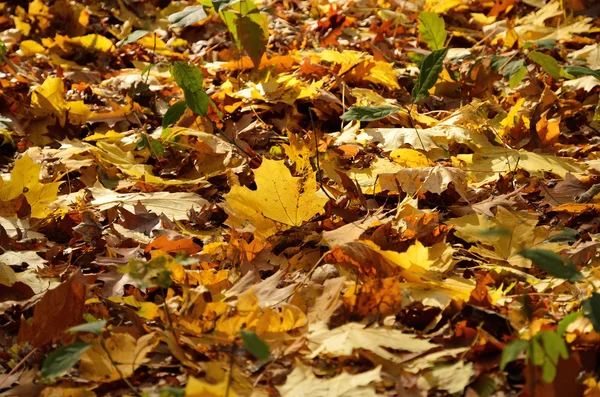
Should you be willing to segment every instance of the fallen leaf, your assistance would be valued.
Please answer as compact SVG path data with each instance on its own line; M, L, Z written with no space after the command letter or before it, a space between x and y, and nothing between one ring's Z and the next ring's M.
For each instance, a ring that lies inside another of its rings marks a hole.
M229 215L228 224L237 229L243 229L250 226L259 238L266 238L280 231L288 229L293 226L299 226L322 211L327 199L316 194L316 180L314 172L304 177L293 177L283 162L271 160L263 160L261 167L255 170L255 176L257 191L252 191L246 187L234 186L226 196Z

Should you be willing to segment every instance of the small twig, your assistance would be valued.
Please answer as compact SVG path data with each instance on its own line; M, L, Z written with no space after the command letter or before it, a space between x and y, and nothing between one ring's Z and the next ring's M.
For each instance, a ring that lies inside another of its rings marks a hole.
M232 348L229 365L229 369L227 377L227 384L226 386L225 397L228 397L229 392L232 381L233 375L233 370L235 361L236 345L235 338L232 342Z
M179 341L177 333L173 325L172 319L169 312L167 300L167 295L163 287L161 289L163 293L164 305L165 315L166 315L169 326L174 337L176 343L179 344Z
M313 132L315 143L315 152L317 172L317 177L316 178L320 185L320 187L323 192L328 198L330 200L335 201L328 193L325 189L322 182L322 178L320 165L319 154L318 143L318 139L313 118L313 108L311 107L308 112L310 117L311 125Z
M108 349L106 348L104 340L100 340L100 345L106 353L111 363L117 372L120 377L127 385L134 394L135 395L139 397L142 397L142 395L131 383L123 374L121 370L119 368L116 362L112 357Z
M25 362L31 355L37 351L37 348L35 348L27 354L0 382L0 386L2 386L6 380L16 372Z

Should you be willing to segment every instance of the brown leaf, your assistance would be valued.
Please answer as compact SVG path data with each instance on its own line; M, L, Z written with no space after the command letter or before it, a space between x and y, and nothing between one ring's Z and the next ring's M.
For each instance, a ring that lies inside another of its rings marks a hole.
M19 333L19 343L25 343L26 342L36 347L40 347L57 340L63 333L68 328L77 324L81 323L81 318L85 310L86 286L90 284L95 280L96 276L84 276L80 272L76 272L64 282L54 289L47 292L36 305L33 312L33 318L31 323L22 318Z

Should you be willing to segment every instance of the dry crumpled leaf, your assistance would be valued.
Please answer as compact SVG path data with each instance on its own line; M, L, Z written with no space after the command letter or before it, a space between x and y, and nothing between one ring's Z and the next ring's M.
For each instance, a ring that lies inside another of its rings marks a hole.
M169 192L165 191L149 193L118 193L112 190L96 186L88 190L94 198L89 204L100 210L105 210L120 205L132 213L135 209L135 205L139 202L149 211L159 214L163 214L170 219L179 220L188 219L189 211L193 208L199 209L204 206L208 206L209 202L197 194L189 192ZM74 204L81 199L82 191L65 196L64 201L57 203L64 205Z
M293 177L282 161L269 160L265 159L259 168L255 170L256 192L241 186L233 186L226 196L228 206L226 210L230 215L227 224L237 229L244 230L253 230L258 237L266 238L281 230L286 230L293 226L299 226L321 211L328 200L316 193L317 185L315 174L310 173L304 177Z
M367 349L387 360L398 363L405 361L400 357L390 352L385 348L414 353L421 353L438 347L438 345L412 335L396 330L384 328L365 328L365 324L353 323L348 323L337 328L329 330L326 324L322 323L320 329L313 329L307 337L312 352L307 358L314 358L320 355L327 354L334 356L351 356L355 349Z
M268 307L262 308L259 305L259 301L252 290L240 296L236 304L237 312L230 316L222 316L216 321L215 331L220 332L233 337L242 329L251 330L262 337L289 331L295 329L304 325L306 321L306 316L300 309L295 306L287 304L283 304L277 308Z
M451 167L436 166L427 168L407 168L396 173L393 177L405 192L412 195L418 192L430 192L439 194L448 189L449 184L452 183L455 189L463 199L467 200L467 195L466 191L467 185L467 180L465 172L457 168ZM380 183L383 189L392 188L392 176L388 175L380 175Z
M80 359L79 372L82 377L91 381L108 382L131 376L139 366L149 361L146 357L153 348L157 342L154 333L147 334L137 339L129 333L113 333L111 336L103 341L106 349L110 353L110 357L104 349L98 344L85 351ZM113 360L117 367L113 365Z
M438 363L432 368L424 372L419 378L417 383L419 387L424 390L430 390L434 389L446 391L451 394L461 392L465 390L475 372L473 368L473 363L460 360L455 363Z
M345 372L335 377L327 379L317 378L314 374L311 368L297 362L292 372L288 375L286 383L284 385L276 387L282 397L302 397L306 396L317 397L374 397L379 395L375 391L375 387L370 383L381 381L381 366L369 371L354 375L349 374Z
M563 178L569 172L576 174L583 171L583 167L572 159L559 157L520 150L516 150L502 147L492 147L488 148L484 148L477 152L472 154L460 154L453 158L453 162L457 167L464 168L471 176L475 181L483 183L496 178L498 174L513 171L517 168L521 168L526 170L532 175L539 176L543 176L545 172L551 172L556 174Z
M562 245L555 243L547 243L539 245L545 240L551 236L551 229L546 226L536 226L538 221L538 215L525 211L511 211L503 207L498 207L496 217L490 217L480 214L471 214L445 222L455 227L457 236L467 241L479 244L470 248L470 250L491 259L502 261L508 261L511 265L529 268L532 262L516 253L522 249L528 247L534 247L552 250L561 249Z
M84 276L79 271L70 277L56 288L47 292L37 304L34 309L33 320L31 323L23 320L19 331L19 342L27 342L36 347L40 347L60 337L66 329L79 323L85 309L85 294L86 284L93 282L94 276Z

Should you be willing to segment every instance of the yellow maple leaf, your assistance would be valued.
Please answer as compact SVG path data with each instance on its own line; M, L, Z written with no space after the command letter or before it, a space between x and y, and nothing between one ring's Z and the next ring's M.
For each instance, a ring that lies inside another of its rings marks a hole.
M185 397L237 397L238 395L236 391L232 388L228 387L228 382L227 378L223 379L220 383L215 384L211 384L196 378L190 375L185 390Z
M311 167L310 160L313 156L313 151L309 144L312 142L305 142L296 134L289 132L288 131L289 145L282 145L286 154L295 165L296 172L301 173L307 172Z
M416 150L407 148L400 148L396 149L390 153L390 158L395 162L408 168L419 168L432 166L433 164L424 154Z
M90 109L81 101L76 101L68 102L63 98L64 86L62 79L53 77L48 77L42 85L35 88L32 93L31 103L34 113L38 116L56 116L61 126L64 126L68 117L69 122L73 124L83 124L91 114Z
M306 321L306 316L298 307L288 304L284 304L277 308L266 307L262 308L259 304L259 300L252 289L239 297L236 307L237 311L233 316L222 316L216 321L215 331L223 333L229 336L235 337L240 330L244 329L253 331L261 337L286 332L304 325Z
M129 333L114 333L108 338L104 340L104 348L99 343L85 351L81 357L79 369L81 377L92 381L105 382L109 382L128 377L132 375L138 367L148 361L146 357L158 342L153 333L145 335L137 339Z
M57 193L60 183L52 183L44 184L40 183L39 178L41 166L33 161L26 153L21 159L17 160L11 174L11 178L8 182L4 181L0 178L0 201L7 202L15 199L23 194L31 208L31 216L34 218L43 218L53 211L48 209L48 204L57 200Z
M115 47L111 40L101 35L97 34L90 34L84 36L74 37L69 40L73 43L81 45L83 47L88 50L93 50L103 52L109 52L115 50Z
M255 170L256 192L241 186L233 186L226 196L230 217L227 224L237 229L252 227L259 238L266 238L281 230L285 230L295 226L300 226L322 210L327 200L316 193L317 186L315 173L310 173L304 178L292 176L283 161L269 160L265 159L259 168Z

